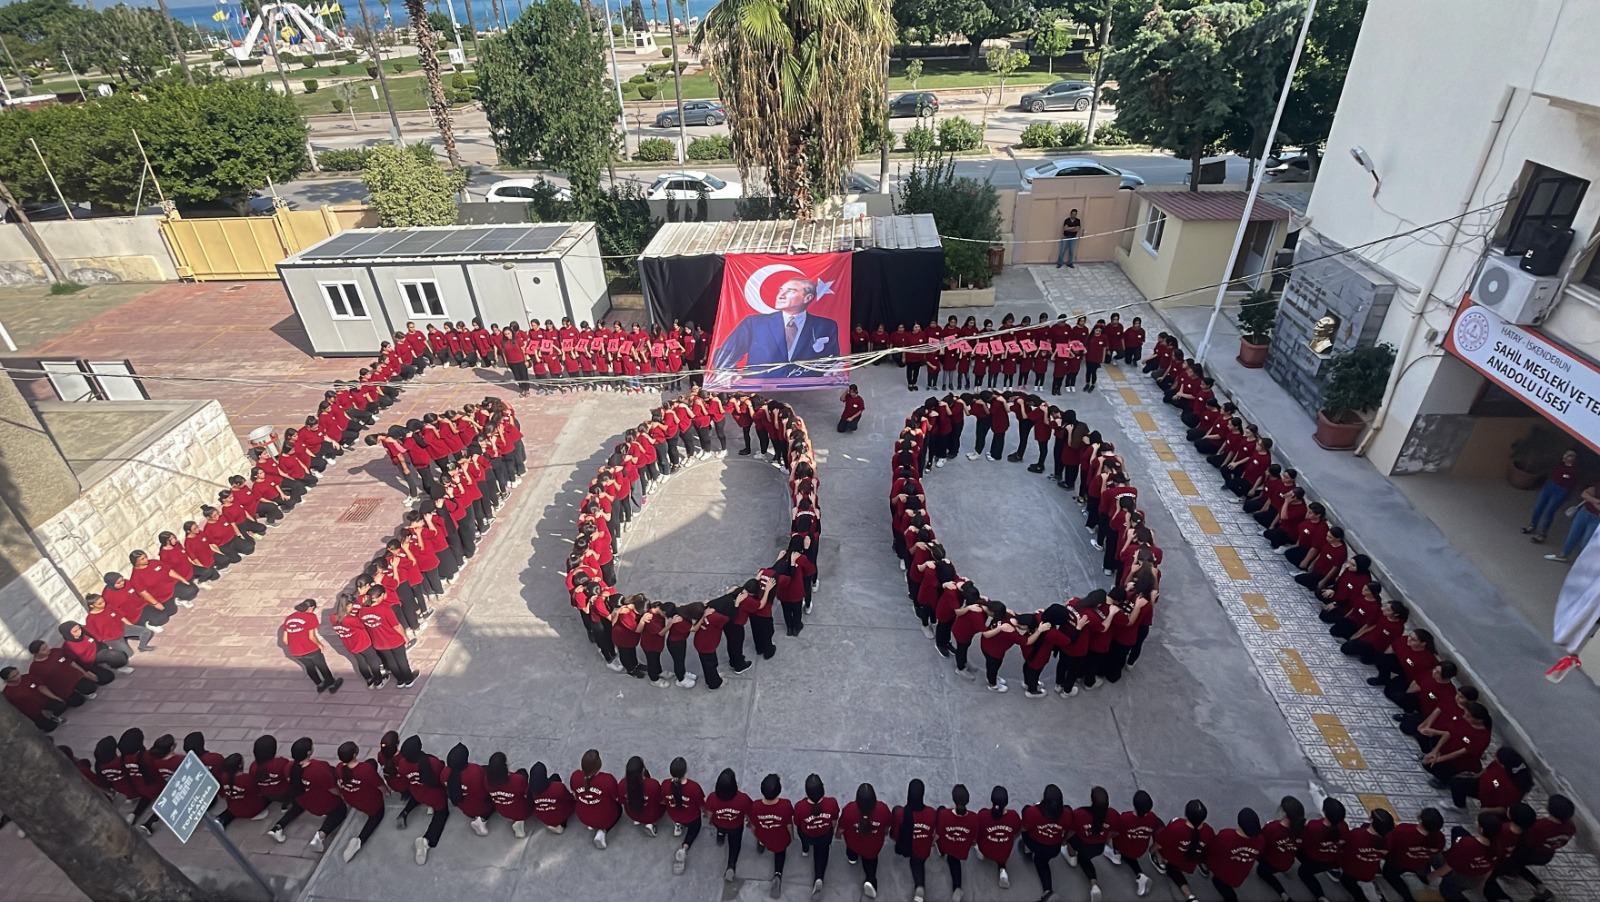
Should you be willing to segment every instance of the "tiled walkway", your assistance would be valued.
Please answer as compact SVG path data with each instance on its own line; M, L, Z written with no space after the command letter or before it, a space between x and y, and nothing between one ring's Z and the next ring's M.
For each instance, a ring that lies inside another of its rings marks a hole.
M1158 386L1134 368L1111 368L1106 396L1127 434L1146 437L1125 451L1141 469L1158 475L1140 485L1149 485L1180 526L1291 729L1323 779L1325 792L1342 800L1353 813L1383 807L1403 818L1414 818L1421 807L1438 807L1448 824L1469 824L1469 812L1454 809L1447 794L1432 788L1416 759L1415 743L1399 731L1390 716L1396 710L1380 692L1364 682L1373 671L1341 653L1317 615L1317 607L1305 590L1291 580L1295 571L1261 538L1259 524L1242 510L1236 497L1220 485L1220 478L1184 438L1185 429L1176 410L1162 403ZM1600 866L1593 857L1570 847L1543 872L1560 899L1600 899ZM1542 812L1545 796L1536 786L1528 801Z

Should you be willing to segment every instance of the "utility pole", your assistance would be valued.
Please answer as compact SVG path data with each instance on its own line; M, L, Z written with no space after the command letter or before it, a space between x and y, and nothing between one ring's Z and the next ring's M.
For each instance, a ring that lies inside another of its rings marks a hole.
M891 146L895 136L888 124L888 108L890 89L890 69L892 50L892 45L890 51L886 53L884 63L884 109L879 121L883 131L880 143L879 194L889 194L888 176Z
M158 0L159 9L173 50L186 81L191 86L195 85L193 76L187 64L184 51L179 41L174 21L169 12L166 0Z
M473 61L476 63L481 57L478 32L476 28L474 15L472 11L472 4L471 0L467 0L465 4L465 10L472 42L473 50ZM453 12L453 2L452 4L452 14Z
M377 41L376 32L365 0L358 1L369 43L369 51L376 65L377 77L392 125L392 139L397 147L404 148L404 142L398 117L383 69L383 62Z
M610 50L614 89L618 107L619 120L621 127L623 157L627 159L628 153L626 110L623 99L615 43L615 37L611 27L610 0L604 0L606 20L605 25L605 32ZM614 164L608 157L608 173L611 183L614 187L616 183Z
M0 705L0 759L7 763L0 771L0 806L27 836L89 899L166 900L189 902L206 898L198 886L162 856L117 813L105 796L91 786L47 737L9 704Z
M4 203L16 216L25 238L48 271L53 282L64 283L69 281L66 272L38 234L23 208L16 200L4 182L0 180L0 203Z
M1110 38L1112 13L1113 6L1112 0L1108 0L1097 45L1096 65L1092 77L1092 94L1086 130L1085 143L1092 146L1096 123L1096 118L1101 91L1103 64Z
M681 166L687 162L686 120L682 92L682 78L676 29L669 21L669 37L674 75L674 84L677 114L678 146L678 159ZM684 26L687 32L688 18L686 0L681 0ZM671 19L671 0L668 0L669 8L669 19ZM610 30L608 21L608 34Z

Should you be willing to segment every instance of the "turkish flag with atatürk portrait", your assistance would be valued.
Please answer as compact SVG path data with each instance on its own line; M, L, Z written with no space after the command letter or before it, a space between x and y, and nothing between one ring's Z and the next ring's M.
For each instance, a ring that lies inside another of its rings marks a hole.
M806 389L847 384L851 301L851 256L849 252L818 254L729 254L727 258L710 351L707 387L717 389L756 390Z

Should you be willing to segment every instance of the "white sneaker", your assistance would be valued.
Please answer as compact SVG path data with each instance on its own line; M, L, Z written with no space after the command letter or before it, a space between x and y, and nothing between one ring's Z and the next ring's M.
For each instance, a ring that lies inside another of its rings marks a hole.
M676 684L679 688L686 689L692 689L696 684L695 680L689 678L692 675L686 675L685 679L677 681Z
M979 452L975 452L968 453L967 458L970 461L974 461L979 459L983 455Z
M479 817L471 819L470 826L473 832L480 837L488 835L488 829L486 823L483 818Z
M1150 880L1148 876L1144 874L1140 874L1137 878L1136 883L1136 891L1137 895L1142 897L1148 893L1150 886Z
M999 693L1004 693L1008 691L1008 687L1004 682L999 682L992 685L988 685L987 688L991 691Z
M176 604L181 607L186 608L193 608L193 601L181 599L176 599Z
M969 666L969 667L962 669L957 669L957 674L969 680L976 680L976 675L975 670Z
M964 890L961 888L955 888L952 893L952 902L962 902L964 895Z
M651 681L651 685L660 688L666 688L671 685L671 681L663 677L657 680Z
M414 859L417 865L425 865L427 860L429 848L426 839L422 837L419 837L414 840Z
M135 668L131 666L125 666L118 668L118 672L122 674L129 674L133 673Z
M1042 690L1034 690L1032 691L1025 691L1025 697L1032 699L1044 698L1047 694Z
M318 831L308 843L308 847L313 851L321 853L325 850L324 835L322 832Z
M675 837L681 837L684 832L684 825L674 822L672 835ZM681 848L679 852L682 852Z
M263 810L250 819L258 821L267 818L269 814L269 809L263 807Z
M285 830L279 826L273 826L266 834L277 843L284 843L286 840Z
M874 899L877 897L877 891L875 886L870 882L864 882L863 887L863 894L865 898Z
M619 673L623 672L623 666L619 660L613 659L606 664L607 669Z
M999 871L999 875L998 884L1000 888L1005 889L1010 888L1010 879L1007 870L1002 866Z
M814 896L821 893L824 883L821 878L815 880L810 894ZM959 894L959 890L955 891Z
M733 868L729 868L725 870L723 877L724 881L730 883L734 881L735 877L735 872Z
M1069 849L1063 851L1063 855L1068 863L1069 867L1076 868L1078 865L1078 856Z
M1102 898L1102 892L1098 884L1091 884L1089 898L1091 902L1099 902Z
M649 836L653 838L659 834L655 824L643 824L642 827L645 833Z
M1566 556L1559 554L1548 554L1543 556L1545 560L1555 562L1567 562L1568 558ZM152 629L156 629L155 627L151 627Z
M726 449L721 449L723 450L718 451L716 455L718 459L724 459L727 457L728 453Z
M924 624L921 628L926 638L931 640L935 638L935 633L932 627Z
M563 833L565 829L565 825L546 825L547 831L554 834L559 834Z
M1114 849L1108 846L1105 850L1104 855L1113 865L1122 865L1122 856Z
M527 835L524 821L513 821L511 827L514 836L519 839L525 839Z
M943 468L946 462L945 459L941 458L936 460L934 464L935 468Z
M593 842L596 848L602 850L606 848L606 830L596 830L593 838Z
M924 902L925 898L925 891L923 887L915 887L913 897L913 902Z
M359 837L352 837L346 846L342 854L342 860L349 863L360 850L363 844Z

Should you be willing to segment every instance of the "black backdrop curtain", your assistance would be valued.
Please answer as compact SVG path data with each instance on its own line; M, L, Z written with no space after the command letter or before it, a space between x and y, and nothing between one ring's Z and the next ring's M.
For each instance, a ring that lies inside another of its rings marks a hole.
M892 332L898 325L926 324L937 317L944 270L942 248L891 249L872 248L855 251L852 258L852 326L860 324L870 331L881 323ZM647 257L639 261L643 294L651 322L669 326L674 321L691 321L712 332L723 280L724 258L720 255L695 256Z

